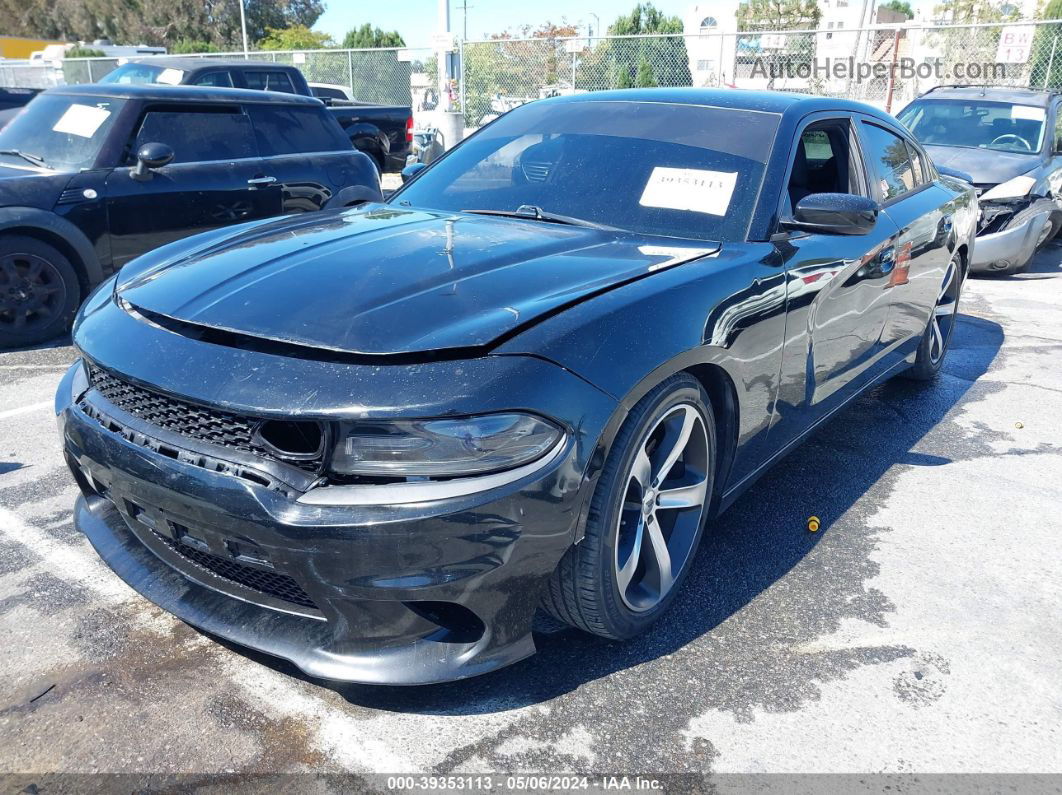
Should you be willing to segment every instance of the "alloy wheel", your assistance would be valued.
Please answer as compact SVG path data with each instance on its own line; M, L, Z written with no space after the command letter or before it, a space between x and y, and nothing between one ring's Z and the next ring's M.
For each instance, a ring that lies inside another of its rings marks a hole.
M961 276L957 259L953 258L949 263L939 291L930 325L929 359L935 365L940 361L945 353L955 326L961 282Z
M683 403L669 408L642 438L628 476L618 523L614 556L615 580L623 603L632 611L642 612L652 609L668 595L691 556L704 513L708 487L709 450L705 419L693 404Z
M29 332L49 325L62 310L66 302L67 289L60 273L52 263L40 256L16 252L0 256L0 328L20 332Z

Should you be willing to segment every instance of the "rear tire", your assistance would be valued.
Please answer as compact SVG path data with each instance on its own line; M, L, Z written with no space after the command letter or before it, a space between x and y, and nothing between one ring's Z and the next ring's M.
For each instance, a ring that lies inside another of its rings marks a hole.
M81 286L77 274L69 260L53 246L31 237L20 235L0 237L0 348L20 347L34 344L57 337L68 330L81 300Z
M713 489L716 458L715 422L710 401L699 381L685 373L670 377L641 399L633 408L612 445L592 499L583 540L568 550L549 582L543 602L544 610L560 621L593 634L612 639L626 639L642 633L667 610L689 570L698 547Z
M957 253L952 256L931 315L917 353L915 364L901 374L910 380L927 381L935 379L942 367L955 327L963 279L963 264L961 256Z

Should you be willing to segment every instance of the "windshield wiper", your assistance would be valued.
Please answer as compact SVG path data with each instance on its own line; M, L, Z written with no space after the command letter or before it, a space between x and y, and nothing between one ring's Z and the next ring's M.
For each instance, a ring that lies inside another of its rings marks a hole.
M536 220L551 223L585 227L603 230L620 231L617 227L607 225L569 216L548 212L535 205L522 205L514 211L483 209L467 209L460 211L466 213L516 218L530 220Z
M18 156L36 166L43 168L48 168L47 163L39 156L16 149L4 149L0 151L0 155L7 155Z

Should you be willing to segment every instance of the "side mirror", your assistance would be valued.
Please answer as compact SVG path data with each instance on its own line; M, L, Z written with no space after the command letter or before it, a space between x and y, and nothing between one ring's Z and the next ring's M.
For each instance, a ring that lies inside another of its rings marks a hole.
M404 184L415 178L420 172L427 168L427 164L419 162L407 165L400 171L402 183Z
M806 231L827 234L852 235L861 235L869 233L874 227L880 208L877 202L869 198L852 194L830 193L817 193L806 196L798 202L791 220L784 222L784 227Z
M142 145L137 152L137 165L129 175L133 178L139 180L146 180L151 178L150 170L160 168L171 162L175 155L173 149L167 144L155 142L150 142Z

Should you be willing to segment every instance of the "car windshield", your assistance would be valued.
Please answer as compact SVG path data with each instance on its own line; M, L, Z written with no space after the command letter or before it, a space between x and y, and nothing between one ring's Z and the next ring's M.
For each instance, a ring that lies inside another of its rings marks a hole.
M0 161L6 165L16 162L27 166L36 160L36 165L57 170L78 170L93 167L102 146L125 100L84 95L42 94L29 103L0 133Z
M519 107L490 124L391 197L396 204L453 211L472 210L511 212L569 222L584 221L645 234L721 241L744 240L780 117L773 113L648 101L581 100L556 102L548 100Z
M128 63L114 69L99 80L100 83L137 84L157 84L180 85L184 75L183 70L162 65L141 63Z
M980 100L924 99L913 102L897 116L922 144L979 148L1018 153L1035 153L1040 151L1044 132L1046 113L1043 107Z

